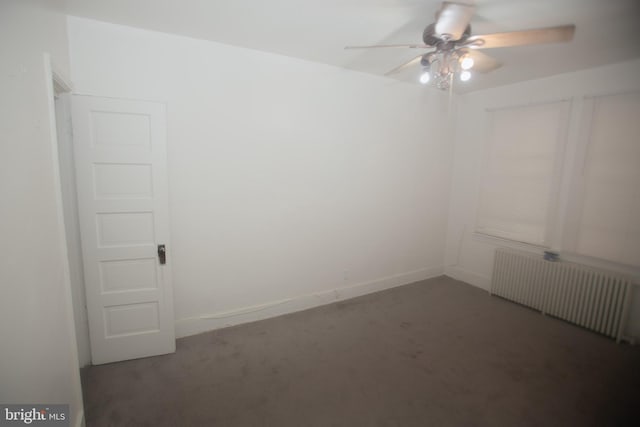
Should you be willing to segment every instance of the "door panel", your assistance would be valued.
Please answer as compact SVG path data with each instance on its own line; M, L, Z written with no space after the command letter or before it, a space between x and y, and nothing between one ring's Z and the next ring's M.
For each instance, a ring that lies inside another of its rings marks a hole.
M101 292L103 293L145 289L157 289L158 285L157 281L156 264L157 260L154 258L143 258L141 259L113 260L104 260L99 262Z
M152 198L152 169L151 165L129 164L94 164L95 195L96 199L148 198Z
M175 352L175 342L167 197L165 116L164 105L150 102L81 96L74 96L72 105L78 200L84 262L86 292L93 364L98 364ZM165 264L159 264L157 249L160 244L166 245L168 255Z

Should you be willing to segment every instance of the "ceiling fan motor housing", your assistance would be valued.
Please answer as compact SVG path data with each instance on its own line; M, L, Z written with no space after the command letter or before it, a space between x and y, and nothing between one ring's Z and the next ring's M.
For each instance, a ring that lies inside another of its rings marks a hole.
M471 34L471 27L469 24L466 28L464 32L459 40L445 40L440 36L435 33L435 23L433 23L424 28L423 35L423 40L426 45L431 46L435 46L440 43L447 42L460 42L466 40Z

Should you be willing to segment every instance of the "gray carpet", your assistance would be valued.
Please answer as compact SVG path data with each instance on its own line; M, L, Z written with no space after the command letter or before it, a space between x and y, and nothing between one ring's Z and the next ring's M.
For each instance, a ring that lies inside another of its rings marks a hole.
M640 425L636 407L640 382L640 348L616 344L612 340L487 294L483 291L453 279L441 277L342 302L276 318L179 339L176 354L92 367L84 373L87 426L478 426L593 426Z

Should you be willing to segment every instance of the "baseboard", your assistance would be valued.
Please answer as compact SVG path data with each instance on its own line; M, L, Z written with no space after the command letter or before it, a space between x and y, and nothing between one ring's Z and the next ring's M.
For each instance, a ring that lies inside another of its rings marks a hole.
M76 427L85 427L85 420L84 411L85 410L81 409L77 412L76 416L75 421L76 419L75 426Z
M387 277L376 280L305 295L232 310L202 315L195 317L176 320L176 336L179 338L226 327L265 319L308 309L396 287L439 276L443 274L443 267L431 267Z
M467 271L457 267L446 267L444 274L448 276L480 288L484 290L488 291L490 290L491 278L487 276Z

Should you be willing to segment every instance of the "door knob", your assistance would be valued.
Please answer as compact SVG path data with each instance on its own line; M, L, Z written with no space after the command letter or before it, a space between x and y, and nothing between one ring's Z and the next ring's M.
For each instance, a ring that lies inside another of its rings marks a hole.
M166 264L166 251L165 244L159 244L158 247L157 251L159 259L160 264L162 265Z

